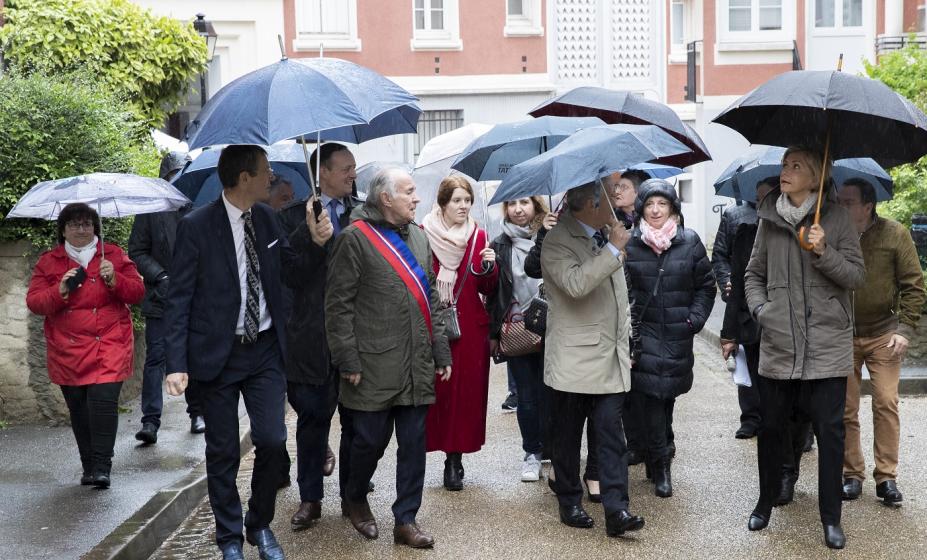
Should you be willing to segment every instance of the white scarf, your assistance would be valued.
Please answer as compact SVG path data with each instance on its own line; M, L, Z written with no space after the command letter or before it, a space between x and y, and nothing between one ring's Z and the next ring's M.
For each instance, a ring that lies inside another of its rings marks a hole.
M465 256L469 241L476 227L475 221L469 215L466 222L448 227L443 217L443 213L440 207L436 205L433 211L424 217L422 224L432 250L439 263L439 270L437 276L437 286L442 303L448 304L452 302L460 265ZM465 267L470 263L464 263Z
M782 193L776 202L776 211L784 220L794 227L804 219L809 214L816 204L817 198L813 193L809 193L804 202L799 206L794 206L786 193Z
M81 264L86 269L97 251L98 237L94 236L93 241L83 247L76 247L65 240L65 248L66 252L72 259Z
M511 261L511 268L513 280L513 299L522 312L526 311L534 297L539 293L539 286L542 280L532 278L526 275L524 263L529 252L535 244L535 236L529 228L516 225L505 220L502 224L502 231L510 238L513 247Z

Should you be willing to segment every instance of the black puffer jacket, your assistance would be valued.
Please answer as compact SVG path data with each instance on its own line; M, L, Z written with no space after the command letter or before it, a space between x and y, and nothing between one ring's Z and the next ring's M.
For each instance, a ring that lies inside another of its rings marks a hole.
M495 265L499 271L497 287L494 293L487 298L486 305L491 320L489 334L490 339L499 339L503 323L512 303L513 293L513 280L511 262L512 256L512 242L508 235L503 233L496 237L491 245L496 254L496 261Z
M755 204L748 203L743 205L729 207L723 212L713 247L711 262L714 272L723 300L727 303L728 297L724 291L725 285L729 282L733 283L734 238L741 226L746 225L756 225L758 219Z
M632 389L657 398L670 399L689 391L693 381L693 338L703 327L713 307L716 291L711 265L699 236L692 230L679 226L669 249L659 256L642 241L639 227L635 229L627 246L626 266L629 270L633 297L632 312L632 325L640 335L639 353L632 371Z

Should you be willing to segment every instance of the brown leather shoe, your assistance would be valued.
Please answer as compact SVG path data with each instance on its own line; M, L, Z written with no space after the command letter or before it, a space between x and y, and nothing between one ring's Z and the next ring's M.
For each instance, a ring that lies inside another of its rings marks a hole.
M433 537L419 528L416 523L408 523L410 524L399 525L395 526L393 531L394 543L407 545L412 548L429 548L433 546L435 541Z
M335 469L336 459L332 449L329 445L327 448L325 461L323 467L323 475L327 477L332 475Z
M349 518L353 526L361 535L370 540L377 539L378 535L378 530L376 521L370 509L368 502L365 500L360 503L347 502Z
M300 530L310 528L315 520L318 520L321 516L321 502L317 501L302 502L296 512L290 519L293 530Z

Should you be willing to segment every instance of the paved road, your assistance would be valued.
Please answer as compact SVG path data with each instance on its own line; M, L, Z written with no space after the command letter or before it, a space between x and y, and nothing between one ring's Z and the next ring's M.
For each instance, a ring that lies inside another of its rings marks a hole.
M631 538L617 540L605 537L602 506L585 503L597 524L592 530L571 529L558 522L555 497L544 483L520 483L520 441L514 414L503 414L498 407L505 394L504 368L493 369L487 442L481 452L464 458L466 488L460 493L445 492L441 485L443 456L429 455L423 506L417 520L437 537L436 549L424 553L392 545L390 507L394 494L393 471L395 448L389 448L375 477L377 491L371 495L371 507L379 521L382 537L374 542L364 541L338 512L337 476L326 479L323 518L315 528L294 534L287 523L299 499L295 485L279 494L274 530L291 560L326 558L376 559L383 558L491 558L518 559L630 557L640 559L695 558L877 558L910 559L927 557L927 452L923 427L927 426L927 398L902 398L902 466L899 483L906 497L902 509L887 509L874 498L874 482L864 483L864 496L844 508L843 523L848 539L847 549L837 553L824 548L817 511L815 454L806 454L794 504L775 510L769 529L759 533L748 533L745 522L756 500L755 440L742 441L732 438L738 423L735 390L713 348L699 338L696 343L696 381L692 391L678 400L675 417L678 453L673 467L674 496L666 500L654 497L640 465L630 468L632 510L646 518L646 527ZM208 503L204 503L152 557L159 560L217 558ZM864 446L871 447L871 427L864 431ZM246 546L246 558L257 558L256 550ZM871 417L867 409L862 422L871 426ZM246 477L238 481L246 497ZM291 453L295 457L290 417ZM250 455L242 467L250 468Z

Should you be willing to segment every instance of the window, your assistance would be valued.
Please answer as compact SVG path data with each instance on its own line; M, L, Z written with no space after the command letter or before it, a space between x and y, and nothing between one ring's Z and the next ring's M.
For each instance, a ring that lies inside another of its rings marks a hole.
M927 5L920 5L917 9L917 30L923 34L927 30Z
M685 48L685 5L684 0L672 0L671 5L671 52L684 52Z
M815 28L837 28L862 27L863 0L815 0L814 5L814 14Z
M538 36L543 35L543 28L541 24L541 0L504 0L506 8L506 22L504 30L504 36Z
M425 144L433 138L461 127L464 123L462 110L435 110L431 111L424 111L420 117L417 126L417 132L414 149L415 150L414 157L416 160Z
M729 20L728 30L735 32L749 32L755 30L782 30L782 0L729 0Z
M327 50L344 51L361 51L361 42L357 34L357 0L296 0L296 16L297 36L294 42L294 50L318 50L323 47Z
M459 36L458 0L412 0L413 36L411 43L412 50L462 50L462 43Z
M796 3L782 0L719 0L718 13L719 43L738 44L743 46L743 50L769 50L774 43L776 48L790 48L795 36ZM724 51L729 49L718 46Z

